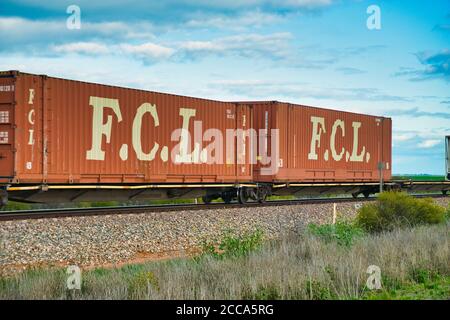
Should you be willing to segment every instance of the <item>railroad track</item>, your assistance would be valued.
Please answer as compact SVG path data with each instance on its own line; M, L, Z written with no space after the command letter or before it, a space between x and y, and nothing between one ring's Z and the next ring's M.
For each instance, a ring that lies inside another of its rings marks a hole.
M235 202L228 204L223 203L199 204L183 204L161 205L148 205L112 207L80 208L54 209L47 209L20 211L6 211L0 212L0 221L59 218L71 217L90 216L125 214L142 213L179 211L188 210L216 210L234 208L250 208L276 206L284 206L312 204L338 203L366 202L375 200L376 197L363 198L338 197L334 198L320 198L306 199L284 200L274 200L263 203L253 202L242 204ZM440 194L412 195L418 198L430 197L435 198L443 198L447 196Z

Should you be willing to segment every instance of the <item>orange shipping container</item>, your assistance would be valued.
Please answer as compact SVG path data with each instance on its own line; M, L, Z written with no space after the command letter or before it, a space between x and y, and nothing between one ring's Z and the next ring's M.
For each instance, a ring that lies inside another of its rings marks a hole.
M128 183L132 184L153 182L168 183L230 183L252 181L252 167L246 158L249 153L245 150L230 155L226 153L226 144L218 141L216 153L224 154L223 163L206 163L215 154L207 147L214 142L213 132L208 135L208 129L220 130L224 135L227 130L245 129L250 124L251 112L250 108L242 105L90 83L8 71L0 73L0 182L5 183L73 184Z
M275 137L275 133L270 130L278 129L279 152L278 159L278 170L270 175L261 175L261 164L254 166L254 177L257 182L363 182L380 180L380 168L382 168L384 182L391 180L392 165L391 148L392 121L388 118L351 113L285 103L273 102L242 103L253 107L255 129L267 129L267 146L270 154L275 152L272 142Z

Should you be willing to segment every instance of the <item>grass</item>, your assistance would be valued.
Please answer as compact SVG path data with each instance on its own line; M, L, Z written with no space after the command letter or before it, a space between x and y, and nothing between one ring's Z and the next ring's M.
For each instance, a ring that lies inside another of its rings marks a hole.
M27 210L31 210L33 209L33 205L31 204L18 202L12 201L8 201L8 203L4 206L0 208L0 211L8 211Z
M334 225L330 224L322 225L310 224L308 228L310 233L322 239L328 243L335 242L339 245L348 247L352 245L357 238L361 237L365 234L364 230L359 227L354 223L348 222L338 222Z
M438 300L448 300L450 297L450 276L436 276L431 279L424 282L420 281L411 281L408 283L392 288L388 288L378 291L366 293L365 299L370 300L431 300L429 299Z
M203 255L194 259L180 259L131 265L114 269L98 269L82 272L82 291L67 291L66 286L67 275L63 269L42 269L30 270L10 278L0 278L0 299L257 299L261 300L274 299L450 299L450 264L449 222L437 225L423 226L373 234L362 233L351 224L324 227L312 226L307 231L288 235L277 241L263 241L262 233L257 231L241 235L230 233L221 242L205 245ZM382 277L382 290L372 291L366 287L367 269L371 265L380 266Z
M114 201L93 201L61 203L24 203L12 201L8 201L7 205L1 208L0 207L0 211L9 211L30 210L47 209L70 208L84 208L107 207L125 206L142 205L154 205L177 204L186 204L195 203L195 199L164 199L162 200L146 200ZM201 199L197 202L200 203Z
M242 235L237 235L231 230L227 230L223 236L222 240L218 241L217 240L213 241L204 240L202 246L202 254L198 257L194 258L198 261L206 256L210 256L218 259L243 257L248 255L262 246L263 242L263 233L260 229L252 232L248 232Z
M416 175L406 175L394 176L393 175L392 180L404 180L423 181L445 181L445 176L435 175L418 174Z

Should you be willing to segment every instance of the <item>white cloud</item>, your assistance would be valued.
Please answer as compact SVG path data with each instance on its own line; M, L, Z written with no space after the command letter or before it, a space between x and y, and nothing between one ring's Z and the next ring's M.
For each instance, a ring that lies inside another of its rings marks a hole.
M415 136L415 134L411 133L399 133L395 134L394 132L392 139L395 142L404 142L413 139Z
M127 53L132 54L140 58L149 59L147 58L154 59L161 59L168 58L174 54L175 50L171 48L149 42L144 44L136 45L123 44L119 46L123 52Z
M236 0L232 1L218 0L168 0L160 2L156 1L133 0L131 4L124 6L123 1L117 0L100 1L84 0L78 0L76 4L81 7L81 30L67 30L66 25L66 18L70 17L65 13L65 5L59 2L30 0L14 0L16 4L27 6L29 10L47 9L42 13L48 17L30 19L17 16L0 16L0 38L5 46L10 50L15 47L39 45L42 47L49 43L60 44L70 41L98 41L102 37L107 42L112 42L118 39L140 39L144 41L154 41L154 34L173 30L184 31L188 28L210 28L240 30L254 28L258 26L276 24L287 15L329 6L335 1L331 0Z
M152 24L145 22L133 22L127 23L118 21L102 22L82 22L80 30L68 30L64 19L54 20L32 20L19 17L0 17L0 37L3 47L13 51L15 46L22 48L25 46L35 46L35 48L42 46L47 46L49 42L58 45L70 42L91 42L94 40L103 39L108 42L130 40L143 40L147 41L155 39L154 32L155 28Z
M420 148L429 149L434 147L438 145L442 142L442 140L434 139L428 139L430 140L425 140L418 144L419 149Z
M253 34L243 34L220 38L208 41L188 41L180 43L180 49L189 55L213 53L220 54L237 54L237 55L254 57L256 55L268 55L272 57L282 57L288 55L288 40L292 39L292 34L287 32L275 33L267 35Z
M209 15L203 17L192 19L186 22L186 27L191 28L213 28L237 30L242 30L249 27L253 28L258 27L265 25L272 25L280 22L284 18L280 15L262 12L258 10L256 11L252 11L246 12L237 16L223 15L217 15L213 16Z
M81 41L48 46L52 52L59 54L68 54L73 53L90 55L121 54L130 54L137 58L147 60L159 60L168 59L176 55L179 57L197 57L214 54L219 55L227 55L232 54L245 57L259 57L272 59L275 58L286 58L289 53L288 40L292 37L290 33L276 33L267 35L253 34L243 34L215 39L207 41L191 41L172 43L165 45L152 42L146 42L139 44L131 44L122 42L117 45L92 41Z
M309 83L294 81L278 81L274 80L270 81L246 80L241 80L218 81L211 83L210 86L221 89L230 93L249 96L255 99L271 100L274 99L285 99L289 100L296 99L300 97L306 97L322 101L331 101L332 105L344 101L347 103L350 101L379 102L379 101L400 103L405 102L409 102L407 98L400 96L393 95L375 88L360 88L356 87L350 88L328 87L324 85L318 86L313 86ZM368 111L364 111L373 114L375 110L371 109ZM354 110L356 112L364 112L362 111Z
M0 35L3 40L10 38L12 39L16 38L31 38L41 33L47 35L48 33L53 34L59 32L64 31L65 25L65 21L43 20L31 20L18 17L0 17Z
M54 52L61 53L68 53L95 54L95 55L102 54L106 54L110 51L106 45L92 42L77 42L75 43L70 43L62 45L53 46L52 48Z
M261 80L218 80L212 82L211 85L226 86L226 87L241 86L267 86L272 84L272 82Z
M123 0L96 1L88 0L79 0L75 3L85 10L103 10L108 9L112 10L120 8L125 9L131 9L135 8L140 9L152 9L157 10L158 8L163 9L172 6L194 7L205 10L212 9L224 9L233 10L241 8L267 6L277 6L280 8L291 8L295 9L308 8L317 8L327 6L332 4L335 0L232 0L217 0L213 1L209 0L166 0L162 3L156 3L152 1L144 0L134 0L132 8L123 8ZM25 0L16 0L16 2L33 6L38 6L53 10L60 10L61 4L55 1Z
M270 1L275 4L280 3L288 7L301 8L311 8L327 6L332 4L333 0L290 0L274 1Z

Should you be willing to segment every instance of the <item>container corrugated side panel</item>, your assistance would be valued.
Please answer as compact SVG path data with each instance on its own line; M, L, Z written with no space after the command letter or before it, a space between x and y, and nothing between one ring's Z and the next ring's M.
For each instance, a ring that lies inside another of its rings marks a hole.
M382 139L382 127L378 125L377 118L368 116L336 111L299 106L292 109L291 119L294 118L302 119L303 124L295 128L291 128L299 137L304 137L302 147L299 151L300 161L300 167L304 170L296 171L289 170L285 175L303 177L308 180L339 181L356 181L373 180L377 179L377 165L381 158L380 156ZM315 148L317 156L316 160L307 158L311 150L313 127L311 117L317 117L323 119L325 126L321 135L320 144L318 142ZM360 123L361 127L359 132L356 154L360 154L365 150L363 158L361 162L352 160L352 156L354 144L353 129L353 123ZM335 140L336 154L334 158L331 149L331 139L332 129L336 121L343 121L345 130L345 137L342 133L341 127L336 131ZM279 177L283 179L283 174L281 171ZM342 147L345 151L342 155Z
M15 155L14 151L15 147L15 134L14 130L15 120L15 79L12 73L3 73L0 77L0 183L8 183L13 178L15 170Z
M262 163L264 155L271 156L271 148L270 129L276 127L276 113L274 109L275 105L271 102L249 102L253 107L253 129L255 129L257 134L257 154L255 158L256 162L253 168L253 176L258 177L258 181L265 182L270 182L273 177L270 175L261 175L262 169L268 167L268 165L263 165ZM264 130L267 130L267 133L264 133Z
M384 126L378 121L391 121L383 118L311 107L278 103L274 109L276 113L271 116L276 120L276 126L280 131L280 167L277 173L271 177L276 181L328 181L332 182L345 181L375 181L379 180L378 161L388 161L382 158L382 149L387 155L391 147L383 136ZM317 117L323 119L325 126L321 135L320 146L316 145L317 160L308 158L311 149L313 126L310 117ZM338 156L341 152L342 148L346 149L340 160L333 158L330 147L332 127L337 120L343 121L345 128L345 137L339 127L335 137L335 148ZM365 150L363 161L359 162L351 160L353 145L353 130L352 123L362 123L359 131L357 155ZM259 176L259 181L269 181L269 177ZM390 179L390 170L385 170L384 177Z
M392 119L388 118L385 118L383 124L383 140L384 138L383 145L384 149L383 154L383 158L386 165L384 172L384 179L389 182L392 178L392 169L393 171L392 164Z
M42 106L44 99L44 90L42 77L33 75L20 73L17 78L16 85L16 103L15 108L16 116L15 127L16 137L16 174L15 183L39 182L43 180L43 148L44 148L42 136L43 124L43 110Z
M44 135L48 143L48 182L69 183L114 183L127 182L131 183L154 182L232 182L239 180L251 180L250 166L244 170L247 174L237 176L238 167L234 164L230 165L216 164L172 164L170 152L179 141L171 141L171 132L182 127L182 118L179 113L181 108L195 109L195 116L191 118L189 128L192 136L194 132L194 120L202 120L204 131L213 127L225 133L225 129L234 129L239 124L236 113L236 104L220 102L102 85L54 78L48 78L44 81L47 92L46 106L47 130ZM86 153L92 146L92 117L93 107L89 105L90 97L99 97L118 100L122 120L109 108L105 108L103 117L104 123L111 116L111 128L110 143L106 143L106 137L102 138L102 148L105 152L105 160L86 160ZM149 103L156 106L160 126L155 127L153 119L148 113L144 115L141 130L141 137L143 152L148 153L156 142L160 145L154 161L138 161L132 142L132 128L137 108L144 103ZM169 151L169 161L165 162L161 158L161 149L167 146ZM121 147L128 150L127 160L122 160L120 156ZM203 142L202 147L206 147L210 142Z

